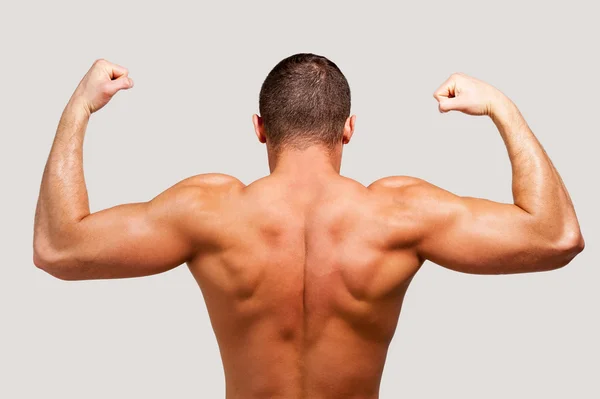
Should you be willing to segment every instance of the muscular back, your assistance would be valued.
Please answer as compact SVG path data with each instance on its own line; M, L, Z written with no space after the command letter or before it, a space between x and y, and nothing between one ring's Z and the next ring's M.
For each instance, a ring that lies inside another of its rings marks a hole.
M405 247L395 239L399 230L390 228L396 215L389 212L390 201L383 192L367 188L352 180L338 176L302 187L274 177L266 177L246 187L236 180L215 176L215 184L223 184L211 221L206 224L222 233L205 235L216 239L203 243L211 251L202 251L189 263L190 269L202 289L220 348L226 374L228 398L245 397L376 398L388 346L394 332L406 288L421 263L410 243L411 237L407 230Z

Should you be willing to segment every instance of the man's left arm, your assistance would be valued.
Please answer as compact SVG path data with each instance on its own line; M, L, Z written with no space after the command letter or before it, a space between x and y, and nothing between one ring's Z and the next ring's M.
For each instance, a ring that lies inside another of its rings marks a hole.
M190 235L186 228L186 211L194 201L197 193L193 186L184 181L167 190L149 202L122 205L90 214L88 198L83 171L83 141L90 115L104 106L118 91L131 88L133 84L125 68L99 59L83 78L63 112L43 175L35 217L33 247L35 264L56 277L67 280L136 277L164 272L184 263L192 257L195 249Z

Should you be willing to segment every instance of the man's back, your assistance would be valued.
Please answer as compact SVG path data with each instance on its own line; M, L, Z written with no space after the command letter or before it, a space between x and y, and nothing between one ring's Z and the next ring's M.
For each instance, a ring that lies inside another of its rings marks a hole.
M202 290L220 347L226 374L228 398L295 397L320 398L376 398L389 342L393 336L405 290L421 263L412 246L401 247L395 240L398 230L390 228L392 223L401 223L389 209L391 200L385 194L338 175L320 179L297 181L279 176L262 178L246 187L235 179L220 175L198 176L208 184L220 185L217 207L211 214L215 221L201 224L219 230L222 234L206 234L215 240L203 243L214 250L203 252L188 264ZM410 231L406 231L406 242L410 244Z

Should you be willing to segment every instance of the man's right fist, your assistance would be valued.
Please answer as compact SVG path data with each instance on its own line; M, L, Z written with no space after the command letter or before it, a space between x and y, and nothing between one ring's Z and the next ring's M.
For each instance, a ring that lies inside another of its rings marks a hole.
M439 103L439 108L440 112L447 112L453 110L459 111L471 115L485 115L492 116L494 111L494 107L499 101L503 101L507 98L498 89L484 82L461 73L456 73L452 75L435 91L434 96Z
M114 64L102 59L98 59L92 66L81 81L72 96L70 102L83 106L86 112L90 114L97 111L107 104L110 100L119 90L128 89L133 87L133 80L128 77L128 70L121 66Z

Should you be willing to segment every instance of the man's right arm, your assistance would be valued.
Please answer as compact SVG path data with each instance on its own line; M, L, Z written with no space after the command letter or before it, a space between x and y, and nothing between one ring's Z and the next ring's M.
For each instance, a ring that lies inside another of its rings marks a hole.
M567 265L584 247L584 242L573 206L567 190L554 166L515 105L497 89L485 83L462 74L454 74L434 94L441 112L455 110L472 115L489 115L497 127L507 148L512 167L513 204L504 204L482 199L458 196L418 179L405 180L396 191L396 200L404 204L403 208L418 216L415 244L418 254L423 258L457 271L480 274L496 274L519 273L551 270Z

